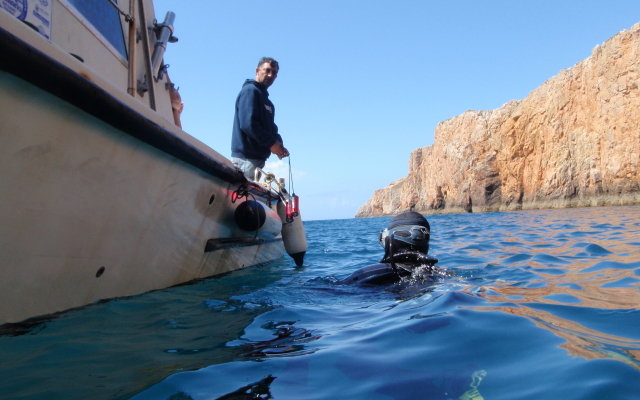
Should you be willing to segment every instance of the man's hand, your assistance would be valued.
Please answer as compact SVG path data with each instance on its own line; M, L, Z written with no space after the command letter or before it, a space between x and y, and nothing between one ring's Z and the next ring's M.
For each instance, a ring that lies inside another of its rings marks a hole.
M283 146L282 142L276 141L276 143L272 146L270 148L271 153L277 155L279 159L281 159L290 155L290 154L287 149Z

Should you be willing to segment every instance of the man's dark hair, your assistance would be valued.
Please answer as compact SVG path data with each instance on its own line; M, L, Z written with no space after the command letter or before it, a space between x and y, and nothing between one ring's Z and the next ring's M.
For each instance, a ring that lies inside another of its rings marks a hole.
M259 62L258 67L259 68L265 63L266 63L270 64L272 68L277 68L279 72L279 66L278 62L274 59L269 57L262 57Z

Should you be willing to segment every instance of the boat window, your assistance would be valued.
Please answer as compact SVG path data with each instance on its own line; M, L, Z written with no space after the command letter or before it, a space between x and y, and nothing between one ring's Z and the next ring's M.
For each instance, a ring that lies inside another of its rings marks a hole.
M122 28L121 27L120 17L118 12L112 4L107 0L66 0L75 8L93 25L126 60L127 56ZM118 0L112 0L117 4Z

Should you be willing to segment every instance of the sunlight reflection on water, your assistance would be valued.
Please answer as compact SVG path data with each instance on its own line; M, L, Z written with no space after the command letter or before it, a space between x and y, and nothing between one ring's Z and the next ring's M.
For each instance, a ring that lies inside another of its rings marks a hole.
M388 287L343 286L334 284L358 268L377 262L384 253L376 238L391 218L380 218L306 222L309 249L304 268L295 268L291 259L192 285L109 302L66 314L23 336L0 336L0 349L9 357L0 362L5 398L21 396L31 398L122 398L176 400L230 398L319 399L447 399L451 398L520 399L560 398L567 399L634 398L640 391L640 309L640 207L598 208L428 216L432 229L431 253L440 260L434 277L417 276Z

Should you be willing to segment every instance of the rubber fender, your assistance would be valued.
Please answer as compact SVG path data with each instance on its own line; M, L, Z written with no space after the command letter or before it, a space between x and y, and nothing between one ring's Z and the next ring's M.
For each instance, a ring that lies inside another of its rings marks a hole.
M302 219L301 213L294 217L292 222L287 222L286 215L286 206L283 201L279 201L277 205L278 214L282 223L282 228L281 232L286 252L293 258L297 266L302 266L307 248L307 242Z
M244 231L253 234L262 239L273 239L281 232L282 226L280 218L272 209L262 202L250 199L238 205L234 213L234 219L238 227Z

